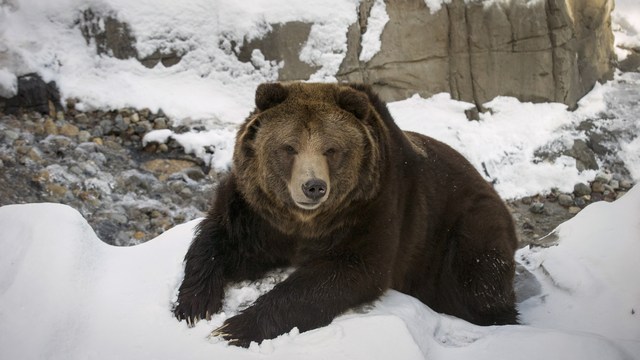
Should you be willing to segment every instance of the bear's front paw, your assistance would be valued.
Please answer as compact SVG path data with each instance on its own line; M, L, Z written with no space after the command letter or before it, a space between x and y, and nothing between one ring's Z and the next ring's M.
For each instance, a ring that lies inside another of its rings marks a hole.
M222 305L222 300L223 296L222 291L206 291L198 293L195 293L191 291L185 291L181 290L178 296L178 300L173 308L173 312L175 316L179 321L186 320L189 327L193 327L197 321L203 319L210 320L212 315L218 312Z
M230 343L228 344L247 348L253 340L258 343L267 338L258 323L257 313L250 308L244 311L240 314L226 320L223 325L212 332L210 336L218 336L223 338Z

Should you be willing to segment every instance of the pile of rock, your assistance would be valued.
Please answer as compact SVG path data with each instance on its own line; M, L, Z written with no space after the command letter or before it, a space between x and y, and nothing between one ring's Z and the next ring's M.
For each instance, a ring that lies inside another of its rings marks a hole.
M86 113L76 111L73 101L67 104L68 111L55 113L53 117L35 112L12 115L0 115L0 205L20 203L49 202L68 204L82 213L102 240L117 245L132 245L151 239L174 225L202 216L206 210L216 178L200 160L184 153L176 143L153 145L143 148L141 139L149 130L167 128L171 123L161 112L153 113L148 110L135 111L131 109L105 112L101 111Z

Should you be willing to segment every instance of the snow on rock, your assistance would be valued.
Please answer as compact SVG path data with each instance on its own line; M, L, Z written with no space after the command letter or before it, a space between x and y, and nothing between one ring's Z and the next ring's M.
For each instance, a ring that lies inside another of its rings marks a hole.
M359 60L366 62L372 59L374 55L380 51L381 47L381 35L386 24L390 19L386 11L386 6L383 0L376 0L371 9L369 17L367 20L367 31L362 35L361 50Z
M479 327L452 317L435 313L416 299L394 291L388 291L379 301L348 312L326 327L300 334L297 330L246 349L230 347L218 339L207 338L210 331L286 276L287 271L278 273L265 283L239 283L229 289L223 310L209 322L202 321L191 329L172 318L171 307L183 273L182 260L191 240L197 220L175 227L153 240L135 247L119 248L102 243L79 213L66 206L53 204L8 205L0 208L0 246L3 250L0 264L0 359L42 359L142 359L146 358L305 359L500 359L506 358L533 359L563 357L573 359L640 359L640 285L635 278L640 271L637 255L640 251L640 187L636 187L613 204L601 202L591 205L558 229L559 244L548 248L526 248L519 251L516 258L535 276L527 280L540 282L541 293L520 303L522 326Z
M452 0L425 0L425 3L429 9L431 14L433 14L441 10L443 5L446 4L450 4Z
M150 143L167 143L171 138L181 145L186 153L193 154L199 158L203 159L206 164L214 168L218 171L227 171L231 163L235 141L235 136L237 129L233 126L227 126L227 127L214 130L196 132L176 133L168 129L152 130L143 137L143 145Z

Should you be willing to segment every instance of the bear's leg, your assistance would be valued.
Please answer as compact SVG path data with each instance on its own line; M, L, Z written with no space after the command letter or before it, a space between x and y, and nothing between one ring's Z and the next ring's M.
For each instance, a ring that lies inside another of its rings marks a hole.
M224 294L223 288L225 283L223 275L224 265L215 245L216 239L226 235L212 219L206 218L199 226L197 234L185 257L185 269L184 278L179 290L178 299L173 310L174 314L178 320L186 320L189 326L193 326L199 319L210 319L211 315L219 311Z
M515 273L514 253L517 246L517 240L509 213L501 206L476 207L476 211L469 212L460 222L456 232L452 237L445 267L450 265L450 270L443 270L440 285L443 292L440 303L447 303L445 312L479 325L491 325L516 324L518 315L516 308L513 284Z
M252 341L260 342L265 339L270 339L287 332L296 327L302 332L328 325L334 318L350 308L375 299L385 290L384 280L376 277L382 275L378 272L370 271L369 267L355 257L346 257L342 259L318 260L300 267L284 281L262 296L251 306L239 314L229 319L211 335L223 337L233 345L248 347Z
M254 280L263 276L266 272L275 268L290 265L287 260L273 254L246 251L245 247L254 245L257 241L264 241L268 239L256 239L257 234L248 235L230 234L216 221L217 217L208 216L200 224L196 235L185 257L185 272L183 281L179 289L178 300L174 308L174 313L178 320L186 320L190 326L201 319L207 319L220 310L224 294L224 286L231 281ZM233 221L242 221L243 217L236 217ZM269 244L265 244L263 248L269 248ZM238 224L237 228L246 228ZM276 244L271 248L277 248Z
M266 224L251 211L234 188L232 181L223 181L218 189L216 201L206 218L199 224L196 235L185 257L185 269L184 278L179 290L178 299L173 310L178 321L185 319L190 326L201 319L208 319L221 308L226 283L232 281L251 280L259 278L271 269L289 265L288 258L291 247L287 241L275 236L271 239L267 238L269 231ZM256 252L255 248L268 250Z

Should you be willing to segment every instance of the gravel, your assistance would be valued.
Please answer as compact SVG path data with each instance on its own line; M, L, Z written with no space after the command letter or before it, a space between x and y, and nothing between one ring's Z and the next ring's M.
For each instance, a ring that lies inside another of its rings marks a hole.
M140 140L145 133L153 129L157 114L129 109L106 112L77 112L71 107L66 113L58 112L53 117L32 112L15 115L0 115L0 205L42 202L66 203L81 212L102 240L110 244L124 246L138 244L153 238L173 226L204 215L218 176L198 159L183 152L176 146L164 146L161 152L143 148ZM149 164L161 160L166 167L147 170ZM168 127L168 119L162 117L159 126Z

